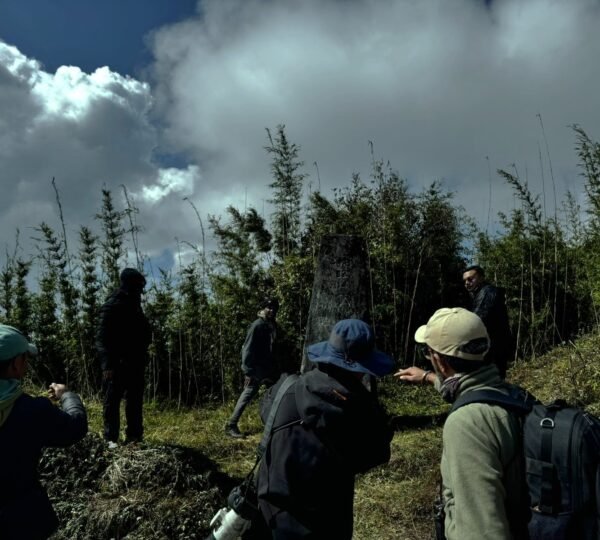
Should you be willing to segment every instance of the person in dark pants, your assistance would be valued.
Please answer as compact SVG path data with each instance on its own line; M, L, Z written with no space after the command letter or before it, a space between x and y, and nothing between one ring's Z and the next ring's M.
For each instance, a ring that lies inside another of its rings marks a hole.
M262 385L268 386L273 384L278 375L277 368L273 353L273 348L277 332L275 320L279 305L277 299L267 298L261 303L257 318L249 327L242 349L242 358L241 365L244 376L244 388L238 399L232 414L225 427L226 435L235 438L241 438L245 435L239 430L238 423L244 410L257 394Z
M481 318L489 334L491 345L486 358L497 365L501 378L505 378L508 361L514 353L513 342L505 300L504 289L492 285L485 280L484 270L480 266L474 265L465 269L463 276L463 281L471 299L470 310Z
M390 457L390 444L393 433L388 417L379 403L376 395L363 384L365 375L380 377L391 372L394 364L391 357L375 349L373 331L369 325L357 318L336 322L328 340L309 346L307 351L310 360L316 363L316 368L304 373L286 390L276 411L271 436L260 463L256 482L259 506L267 532L260 538L286 539L351 540L353 531L353 506L355 475L387 462ZM282 376L278 383L267 391L261 405L261 418L266 422L276 395L286 376Z
M104 427L104 437L111 448L115 447L119 439L120 425L120 402L125 397L125 410L126 422L125 443L143 441L143 405L144 373L147 362L147 350L151 340L150 326L141 306L141 298L146 282L144 277L137 269L125 268L120 275L120 288L111 294L100 310L100 317L97 338L97 349L103 374L104 401L103 405Z
M49 398L60 402L61 408L56 407L45 397L33 397L23 392L22 380L27 371L29 362L37 356L37 348L29 343L23 334L11 326L0 325L0 536L1 540L40 540L49 538L58 526L57 518L45 490L40 483L37 469L42 449L46 447L64 447L74 444L85 436L88 428L86 413L79 396L69 391L64 384L52 383L49 388Z

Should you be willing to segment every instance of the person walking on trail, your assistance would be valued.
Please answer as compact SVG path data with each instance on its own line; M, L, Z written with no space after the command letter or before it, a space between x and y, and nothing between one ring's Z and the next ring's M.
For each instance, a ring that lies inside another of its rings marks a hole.
M46 493L40 483L37 469L43 447L64 447L74 444L86 435L88 428L86 412L79 397L62 384L52 383L49 388L49 397L60 403L61 408L55 407L47 397L32 397L23 391L22 381L28 369L28 364L37 356L37 350L18 329L6 325L0 325L0 539L5 540L39 540L49 538L58 527L58 520Z
M492 285L485 280L484 270L480 266L475 265L467 267L463 274L463 281L471 299L470 309L481 318L488 332L490 340L490 349L488 353L489 359L497 365L502 379L506 374L508 362L513 353L513 343L505 300L505 294L504 289Z
M147 351L151 340L151 328L141 306L141 298L146 282L145 278L137 269L125 268L120 275L120 287L110 295L100 310L99 324L97 336L97 350L102 368L104 401L103 405L104 437L110 447L115 448L119 440L120 426L120 403L124 397L126 402L125 410L126 422L125 443L138 442L143 441L143 405L144 373L148 357Z
M377 398L363 383L365 375L380 377L391 372L393 368L392 358L376 349L373 331L369 325L357 318L336 322L328 340L308 346L308 358L316 363L316 368L302 374L285 392L276 410L270 438L260 463L257 478L257 495L264 524L273 539L305 538L347 540L353 537L353 504L355 476L390 460L391 425ZM261 405L261 418L266 422L278 390L286 379L285 374L264 396Z
M527 538L527 517L522 513L529 508L526 487L520 421L517 415L500 406L486 403L471 403L455 410L446 420L443 430L443 448L441 462L442 492L444 515L443 527L446 540L515 539ZM443 308L436 311L426 324L417 329L414 340L422 346L425 357L431 362L432 371L413 367L399 370L394 376L409 383L433 384L447 402L453 403L460 397L473 391L490 389L507 394L512 386L503 381L496 366L486 356L489 346L489 337L485 326L478 316L464 308Z
M278 300L273 298L266 298L260 305L257 318L249 327L241 352L241 367L244 374L244 387L239 397L232 413L225 427L226 435L235 438L243 438L244 434L239 430L238 423L245 409L257 394L262 385L271 386L278 377L278 371L273 350L277 332L275 319L279 305Z

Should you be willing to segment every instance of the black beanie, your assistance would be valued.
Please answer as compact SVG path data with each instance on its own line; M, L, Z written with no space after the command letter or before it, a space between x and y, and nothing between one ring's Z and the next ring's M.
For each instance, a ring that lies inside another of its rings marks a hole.
M132 268L125 268L120 275L120 279L121 285L141 284L142 282L145 286L146 280L142 273L136 269Z

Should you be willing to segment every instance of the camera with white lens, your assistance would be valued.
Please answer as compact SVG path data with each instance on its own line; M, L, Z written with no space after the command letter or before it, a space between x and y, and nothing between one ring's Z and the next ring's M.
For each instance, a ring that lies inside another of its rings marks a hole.
M230 493L228 497L228 507L220 509L210 522L210 526L213 530L206 540L236 540L241 537L243 533L247 531L258 514L258 508L256 492L252 483L248 481L234 488Z

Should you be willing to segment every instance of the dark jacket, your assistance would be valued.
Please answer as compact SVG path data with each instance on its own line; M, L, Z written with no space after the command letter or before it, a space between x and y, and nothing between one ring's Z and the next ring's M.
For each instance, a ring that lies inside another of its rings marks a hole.
M110 295L102 307L100 313L96 344L102 370L111 370L133 368L144 368L147 358L147 349L151 340L151 329L148 321L142 310L140 297L121 288Z
M277 412L272 437L260 465L257 483L260 510L275 539L328 539L345 540L352 538L354 484L355 476L389 460L392 434L387 418L374 396L347 372L337 369L336 378L317 369L302 375L284 396ZM265 422L273 400L283 378L266 394L261 407L261 416ZM298 420L302 422L277 430L282 426Z
M276 336L276 326L274 321L269 321L259 317L249 327L242 349L242 355L241 364L243 372L246 376L260 379L270 378L275 380L277 373L273 351L274 343Z
M45 491L39 481L37 467L43 447L63 447L68 446L82 439L87 432L87 419L85 410L79 397L71 392L65 392L61 399L62 410L54 405L46 398L35 398L23 393L16 401L7 419L0 429L0 539L5 540L35 540L48 538L59 524Z
M488 332L490 339L490 349L488 353L487 358L497 364L502 377L504 377L506 371L507 363L513 353L513 343L505 300L505 296L504 289L485 283L472 295L472 303L471 310L481 318Z

